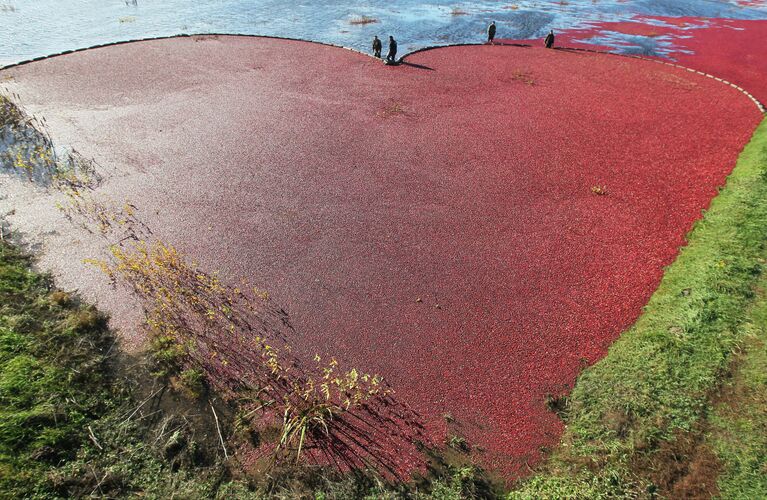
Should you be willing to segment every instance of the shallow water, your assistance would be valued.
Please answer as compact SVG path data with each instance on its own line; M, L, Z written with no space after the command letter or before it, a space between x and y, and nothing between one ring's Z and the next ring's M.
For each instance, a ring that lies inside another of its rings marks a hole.
M373 34L383 37L393 34L399 41L401 53L432 45L482 41L487 24L494 19L498 24L498 37L521 39L543 36L549 29L559 30L587 26L590 21L617 21L631 19L634 15L721 17L739 19L767 19L767 2L736 0L522 0L460 2L454 1L391 0L386 2L323 0L286 2L281 0L148 0L79 0L0 0L0 65L70 49L129 39L190 33L220 32L295 37L336 44L367 51ZM664 44L641 39L616 36L598 39L595 43L608 43L619 51L664 54ZM355 24L364 15L376 21L366 24Z

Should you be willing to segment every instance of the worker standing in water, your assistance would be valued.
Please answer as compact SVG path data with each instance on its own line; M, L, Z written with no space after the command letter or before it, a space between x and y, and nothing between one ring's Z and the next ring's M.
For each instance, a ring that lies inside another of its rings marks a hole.
M382 44L381 40L376 36L375 35L372 44L372 46L374 57L379 58L381 58Z
M552 29L549 33L546 37L544 42L546 48L552 48L555 40L555 36Z
M389 36L389 46L388 53L386 59L386 64L394 64L396 61L397 47L397 43L393 36Z
M496 33L496 26L494 21L488 26L487 33L488 39L488 43L493 44Z

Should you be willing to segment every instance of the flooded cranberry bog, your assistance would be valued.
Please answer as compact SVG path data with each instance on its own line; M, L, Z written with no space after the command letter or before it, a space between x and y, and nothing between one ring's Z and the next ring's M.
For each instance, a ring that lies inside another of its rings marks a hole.
M470 458L509 479L524 475L560 437L564 425L550 407L571 390L581 370L602 358L611 344L635 322L693 226L721 188L762 116L756 104L735 87L682 68L606 54L503 45L438 48L408 56L394 68L361 54L308 42L249 37L211 35L137 42L64 55L3 70L0 77L30 114L44 118L50 136L98 164L103 176L89 196L131 206L124 220L141 218L141 239L169 242L205 272L236 288L243 278L267 294L282 325L277 329L297 360L335 357L341 364L384 376L424 444L438 447L454 438L468 442ZM56 205L62 195L9 180L3 205L16 210L7 220L41 250L40 265L54 271L61 286L77 289L111 313L128 349L143 348L140 301L83 260L104 258L115 239L68 223ZM377 453L393 457L389 467L403 474L424 467L415 453L400 454L395 438ZM227 351L233 356L207 370L213 376L244 347L221 336L207 343L207 360Z
M764 76L767 69L764 59L758 55L767 34L767 21L757 20L716 19L695 17L661 18L639 16L623 22L592 22L587 28L566 30L559 35L560 44L570 47L612 51L654 58L692 68L727 80L744 88L763 102L767 99L767 84Z

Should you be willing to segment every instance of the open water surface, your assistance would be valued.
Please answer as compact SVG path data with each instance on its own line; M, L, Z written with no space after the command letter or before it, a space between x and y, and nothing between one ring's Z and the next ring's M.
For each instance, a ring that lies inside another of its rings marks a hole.
M400 43L400 54L426 46L482 41L487 24L494 19L498 25L498 38L524 39L544 36L547 31L587 27L590 22L630 20L636 16L685 16L742 19L767 19L767 2L750 0L558 0L483 1L405 0L376 1L300 0L79 0L0 0L0 65L91 45L140 38L188 33L236 33L300 38L341 45L367 52L373 34L383 38L392 33ZM645 37L616 36L608 39L601 38L593 43L607 43L618 51L662 55L668 48L663 40L650 40ZM372 23L358 23L367 17Z

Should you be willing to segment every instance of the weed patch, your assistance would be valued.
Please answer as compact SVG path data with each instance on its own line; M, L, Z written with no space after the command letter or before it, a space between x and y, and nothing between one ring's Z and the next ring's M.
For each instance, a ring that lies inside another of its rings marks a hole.
M18 96L0 91L0 168L47 187L52 186L62 189L75 189L92 188L101 182L95 162L86 158L74 150L61 154L57 153L50 138L45 120L30 116L17 104L19 100Z
M389 390L378 375L363 373L353 368L342 370L335 359L324 359L316 355L311 365L295 357L287 341L293 331L286 313L269 302L267 294L243 281L234 287L190 264L178 250L160 242L149 244L140 242L126 248L114 246L112 262L94 262L116 280L120 280L141 298L145 306L150 344L158 369L156 374L175 378L193 392L199 392L204 383L239 409L240 423L258 435L277 425L281 430L277 443L263 443L272 447L275 464L294 463L306 455L312 461L326 461L328 457L343 470L377 468L383 473L396 473L385 454L369 452L368 444L385 439L383 421L377 412L395 406Z

